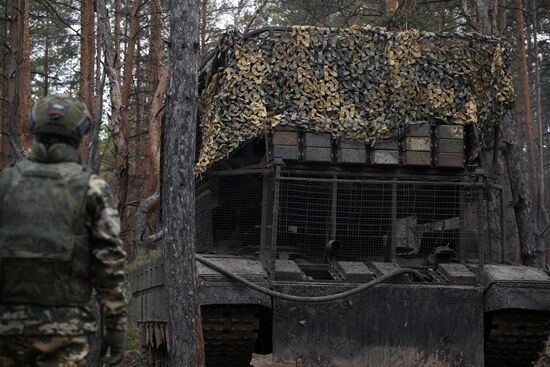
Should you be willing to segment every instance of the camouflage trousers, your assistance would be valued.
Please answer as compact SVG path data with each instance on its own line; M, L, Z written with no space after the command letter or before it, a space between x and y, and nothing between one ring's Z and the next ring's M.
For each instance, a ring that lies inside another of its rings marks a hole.
M81 367L86 366L86 358L89 352L89 341L88 336L84 335L78 336L0 336L0 367L9 367L13 366L22 367Z

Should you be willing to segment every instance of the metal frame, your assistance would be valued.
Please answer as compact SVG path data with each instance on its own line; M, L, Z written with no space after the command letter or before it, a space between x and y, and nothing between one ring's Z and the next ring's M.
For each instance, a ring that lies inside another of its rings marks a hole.
M391 211L392 229L393 234L397 225L397 190L398 184L425 184L441 186L451 186L455 187L459 186L469 187L490 188L484 176L467 176L459 177L466 180L450 181L430 180L431 176L417 175L413 176L418 180L411 179L411 176L406 176L401 179L397 178L394 174L391 175L387 174L378 179L371 178L371 175L357 175L358 179L340 178L353 175L353 172L344 172L344 175L339 175L331 171L307 171L308 175L303 177L304 170L283 169L277 168L273 193L274 197L272 215L272 222L269 228L271 232L270 244L271 250L270 269L274 270L274 261L277 254L277 236L278 216L280 208L279 195L281 182L290 181L313 182L324 182L332 184L331 213L331 225L330 225L332 236L335 237L335 197L338 192L337 183L350 183L383 184L392 186L392 209ZM481 272L485 260L483 255L487 245L485 239L479 243L479 268ZM460 254L461 263L464 263L466 255L461 245ZM396 246L395 239L392 235L392 249ZM390 262L395 260L393 257L385 260ZM306 177L309 176L319 176L323 177Z
M338 183L384 184L391 188L391 230L394 234L398 225L398 185L428 185L460 187L475 187L501 190L503 188L488 184L486 176L480 175L470 175L466 174L450 176L439 176L416 174L410 174L396 175L393 169L388 172L342 171L331 169L320 169L316 168L307 170L281 165L264 166L256 165L233 170L211 172L207 175L214 177L220 177L250 175L261 175L263 178L261 219L259 251L259 258L269 272L271 277L274 277L275 269L275 262L278 252L278 226L280 206L280 192L282 183L299 181L304 182L320 182L332 185L330 203L330 221L327 227L332 238L336 238L336 227L337 197L339 193ZM486 241L480 241L479 256L478 260L481 265L485 262L484 253L487 246ZM503 214L503 195L501 195L501 227L504 231ZM397 243L393 235L388 246L395 250ZM465 262L464 246L460 246L460 256L461 262ZM391 255L383 261L390 262L395 262L395 256ZM502 238L502 256L504 259L504 232Z

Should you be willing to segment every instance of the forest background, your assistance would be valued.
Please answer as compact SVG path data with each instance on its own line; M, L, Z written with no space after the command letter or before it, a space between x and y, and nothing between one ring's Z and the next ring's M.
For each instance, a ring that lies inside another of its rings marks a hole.
M112 184L123 223L124 246L128 253L131 266L158 254L163 233L160 215L161 168L171 157L162 157L163 129L166 99L169 89L170 3L164 0L0 0L0 169L27 154L32 143L27 127L33 101L48 94L65 93L77 96L89 106L93 119L93 127L80 148L84 161ZM504 36L512 47L514 84L517 96L512 118L520 160L515 176L527 184L528 213L540 236L544 234L548 221L544 209L550 207L550 171L550 0L200 0L198 7L200 55L205 58L214 47L221 34L230 28L245 33L253 29L270 26L310 25L330 27L345 27L366 25L381 26L397 31L413 28L433 32L476 32ZM508 260L520 260L521 246L512 213L506 234L512 253L507 255ZM490 174L505 177L505 162L499 162ZM511 213L518 204L518 198L508 195L506 205Z
M63 93L79 96L89 107L93 116L93 128L81 147L81 155L94 171L99 172L112 184L123 220L125 245L131 260L156 248L161 237L158 211L159 203L162 123L169 78L168 61L168 3L163 0L83 0L79 2L64 0L1 0L0 5L0 168L25 155L33 141L26 130L33 101L48 94ZM229 28L244 32L261 27L303 24L332 27L345 27L368 24L398 30L413 28L435 32L482 32L489 27L491 33L505 37L512 45L514 82L518 98L513 116L523 161L522 169L529 185L540 185L540 190L531 190L533 202L541 202L550 163L550 1L544 0L315 0L201 0L199 9L200 53L205 56L214 48L220 35ZM102 17L98 8L104 6L108 16ZM550 195L546 195L546 207L550 207ZM108 81L113 76L118 88Z

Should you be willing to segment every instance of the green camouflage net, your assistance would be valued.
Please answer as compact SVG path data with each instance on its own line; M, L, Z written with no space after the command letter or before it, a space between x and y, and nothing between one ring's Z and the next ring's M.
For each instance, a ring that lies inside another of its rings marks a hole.
M200 175L217 162L233 153L246 142L262 135L265 130L279 126L316 132L331 133L334 137L362 140L370 143L379 138L398 137L412 124L433 121L448 124L473 125L477 128L496 123L511 106L514 96L506 43L499 39L472 34L437 34L412 30L400 32L389 32L382 28L360 27L348 29L332 29L301 26L286 32L264 32L252 37L245 37L235 32L223 35L216 54L206 66L201 94L200 133L201 141L196 173Z

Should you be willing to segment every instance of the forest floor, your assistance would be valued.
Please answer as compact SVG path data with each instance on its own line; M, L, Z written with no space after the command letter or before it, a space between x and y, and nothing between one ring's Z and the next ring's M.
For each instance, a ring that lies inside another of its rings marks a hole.
M120 367L148 367L146 363L143 360L141 352L137 350L127 351L125 358ZM262 355L254 354L251 362L250 367L272 367L272 355Z

